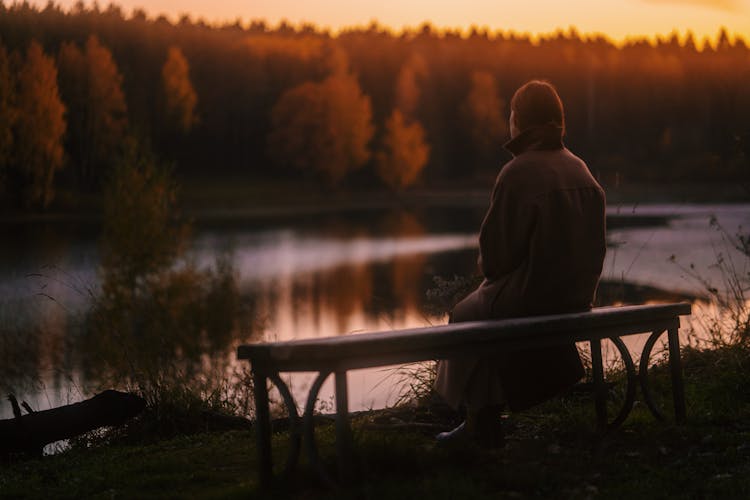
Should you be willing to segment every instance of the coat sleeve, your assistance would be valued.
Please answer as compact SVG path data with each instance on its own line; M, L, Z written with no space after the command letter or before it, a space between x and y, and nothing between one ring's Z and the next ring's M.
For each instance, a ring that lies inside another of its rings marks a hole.
M480 270L486 279L492 281L510 273L521 266L528 256L530 242L535 228L536 210L533 204L524 198L522 190L515 184L513 175L505 175L502 171L497 180L492 195L491 202L480 229L479 240L479 256L478 263Z

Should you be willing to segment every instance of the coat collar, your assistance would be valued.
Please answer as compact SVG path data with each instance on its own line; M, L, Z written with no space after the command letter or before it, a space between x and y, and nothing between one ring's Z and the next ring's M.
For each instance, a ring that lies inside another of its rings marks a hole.
M533 127L523 131L517 136L504 144L504 148L515 156L517 156L527 151L536 150L551 150L560 149L564 147L562 139L563 133L563 128L553 123L550 123L545 125Z

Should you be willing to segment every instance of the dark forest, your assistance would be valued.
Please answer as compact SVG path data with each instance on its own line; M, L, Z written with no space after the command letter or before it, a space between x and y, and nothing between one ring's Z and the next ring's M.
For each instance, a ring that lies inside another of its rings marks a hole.
M268 25L262 21L214 26L185 16L176 23L138 11L126 14L117 6L64 9L50 4L42 10L27 4L0 5L0 191L7 205L48 207L56 190L96 194L122 152L137 143L173 164L179 177L225 176L232 179L303 179L329 187L375 186L393 190L466 181L490 176L510 156L501 149L507 135L508 103L515 89L529 78L546 78L557 86L566 106L567 146L586 158L592 171L605 184L627 181L731 181L745 174L739 145L748 129L750 110L750 49L741 37L729 37L725 31L699 48L691 34L677 34L654 41L634 40L618 45L604 37L582 35L571 29L535 39L513 33L476 30L465 33L437 30L428 24L399 34L376 24L332 34L312 26Z

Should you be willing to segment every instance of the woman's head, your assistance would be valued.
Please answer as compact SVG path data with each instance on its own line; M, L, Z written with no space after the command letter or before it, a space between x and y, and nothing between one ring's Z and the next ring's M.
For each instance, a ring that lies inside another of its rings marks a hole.
M531 80L519 88L515 93L511 101L510 131L512 138L529 128L546 125L551 123L564 129L564 111L562 102L554 86L549 82L538 80Z

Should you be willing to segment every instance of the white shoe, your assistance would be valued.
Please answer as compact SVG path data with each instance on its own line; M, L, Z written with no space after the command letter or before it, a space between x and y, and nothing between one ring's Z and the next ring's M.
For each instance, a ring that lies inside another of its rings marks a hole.
M464 440L468 438L468 433L466 429L466 421L464 421L454 429L450 431L442 432L436 435L436 440L440 443L444 443L451 442L460 441Z

